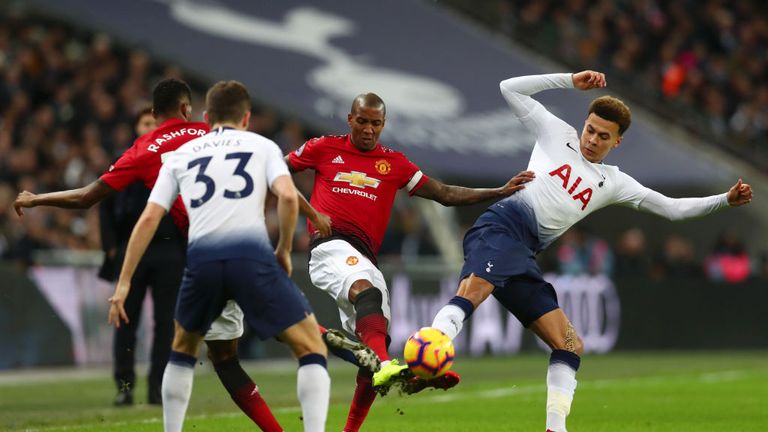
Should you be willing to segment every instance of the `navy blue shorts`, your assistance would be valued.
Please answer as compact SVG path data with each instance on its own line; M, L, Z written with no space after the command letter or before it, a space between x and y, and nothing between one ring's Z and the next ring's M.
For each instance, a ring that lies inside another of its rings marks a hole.
M555 291L551 284L544 280L542 273L535 260L534 252L520 239L518 234L499 224L489 223L489 217L481 217L465 236L463 244L464 252L464 265L461 272L461 281L472 273L494 285L493 296L526 327L543 315L559 307Z
M247 259L230 259L198 263L186 269L179 293L176 309L175 318L186 331L205 334L214 320L220 315L227 300L232 299L241 307L246 321L258 337L263 340L274 336L310 315L312 311L304 295L274 260L274 263Z

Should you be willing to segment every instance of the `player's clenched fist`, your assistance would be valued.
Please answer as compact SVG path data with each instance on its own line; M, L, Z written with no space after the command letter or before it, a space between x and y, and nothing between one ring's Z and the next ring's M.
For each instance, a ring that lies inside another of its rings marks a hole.
M604 74L602 73L590 70L586 70L584 71L573 74L572 77L574 88L581 90L587 90L606 87L607 83Z
M739 206L750 203L752 199L752 189L749 184L743 183L742 179L739 179L735 185L728 191L727 196L728 204L733 207Z
M24 192L19 193L14 203L14 208L16 212L20 216L24 215L22 208L30 208L34 206L32 200L36 195L32 193L27 191L22 191Z

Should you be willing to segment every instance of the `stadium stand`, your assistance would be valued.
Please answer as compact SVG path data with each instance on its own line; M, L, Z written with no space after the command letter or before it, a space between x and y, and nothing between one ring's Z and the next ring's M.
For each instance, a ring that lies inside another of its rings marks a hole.
M765 2L744 0L733 2L710 0L703 3L689 0L656 1L650 0L602 1L500 0L480 3L467 0L448 0L441 2L479 21L485 26L576 70L586 68L599 69L609 75L612 88L649 109L756 165L764 172L768 170L768 57L768 7Z

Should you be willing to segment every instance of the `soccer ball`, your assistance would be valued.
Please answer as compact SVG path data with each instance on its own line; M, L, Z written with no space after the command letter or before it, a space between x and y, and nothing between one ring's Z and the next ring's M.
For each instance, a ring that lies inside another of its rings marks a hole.
M451 368L454 358L454 347L450 338L444 333L436 328L424 327L409 337L405 345L404 352L404 358L410 370L416 375L425 378L434 378L442 375Z

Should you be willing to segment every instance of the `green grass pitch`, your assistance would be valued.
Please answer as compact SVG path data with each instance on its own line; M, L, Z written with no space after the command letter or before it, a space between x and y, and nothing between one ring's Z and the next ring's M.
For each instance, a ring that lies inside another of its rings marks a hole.
M764 431L768 422L768 352L750 352L626 353L585 356L578 377L579 383L569 422L569 431L654 431L718 431ZM546 353L507 357L472 359L459 358L453 368L464 377L460 385L449 391L427 391L411 396L389 395L376 401L363 428L367 431L544 431ZM0 431L162 431L162 409L145 405L144 381L136 391L137 406L118 409L110 406L113 390L107 369L93 371L0 372ZM197 370L185 431L252 431L257 429L234 405L208 366L204 365ZM295 363L256 363L246 367L287 431L302 431L295 391ZM332 377L332 395L327 431L341 431L354 386L354 370L350 365L333 361L329 366Z

